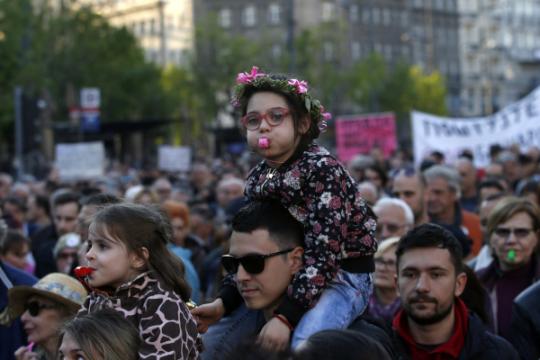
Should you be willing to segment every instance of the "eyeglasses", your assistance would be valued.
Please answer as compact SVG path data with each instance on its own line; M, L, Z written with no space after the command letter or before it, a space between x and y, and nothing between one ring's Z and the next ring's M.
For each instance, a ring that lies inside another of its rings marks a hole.
M396 265L396 261L394 260L385 260L382 258L375 258L374 260L375 264L380 266L395 267Z
M265 255L261 254L249 254L242 257L234 257L233 255L227 254L222 256L222 264L226 271L230 274L235 274L238 270L239 265L241 264L245 271L249 273L254 275L259 274L264 271L265 265L265 260L272 257L284 254L291 252L293 248L288 249Z
M41 303L37 301L31 301L27 303L26 302L25 308L32 317L37 317L41 311L41 310L46 309L52 309L57 307L55 305L45 304Z
M407 226L407 224L403 224L385 223L377 223L376 233L379 235L381 234L384 227L386 227L387 231L392 234L396 233L397 232L402 228L406 226Z
M70 259L74 259L77 258L78 254L76 253L61 253L57 255L58 260L59 259L66 260L72 258Z
M251 112L242 117L241 121L244 127L248 130L254 131L259 129L263 119L265 119L270 126L274 127L280 125L283 121L290 113L289 109L279 107L275 107L269 109L265 112L261 114L257 112Z
M521 239L526 237L534 230L530 228L505 228L499 227L494 230L494 234L498 236L499 237L507 239L510 235L511 234L513 233L516 238Z

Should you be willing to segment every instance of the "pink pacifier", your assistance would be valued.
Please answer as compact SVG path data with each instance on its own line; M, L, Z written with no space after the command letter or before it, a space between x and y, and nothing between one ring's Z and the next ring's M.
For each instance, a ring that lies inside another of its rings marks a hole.
M265 137L260 137L258 141L258 147L261 149L268 149L270 145L270 141L269 139Z

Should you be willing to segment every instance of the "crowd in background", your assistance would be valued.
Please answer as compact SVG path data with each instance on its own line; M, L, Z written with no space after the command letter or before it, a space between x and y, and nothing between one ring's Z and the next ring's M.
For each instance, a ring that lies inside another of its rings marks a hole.
M491 163L483 169L475 167L472 153L465 150L455 162L449 164L442 153L435 151L416 166L407 151L398 151L388 159L376 148L369 154L357 155L346 164L364 198L377 216L377 238L379 245L375 258L374 290L367 309L369 315L390 325L401 306L396 283L396 249L400 238L415 227L429 222L438 224L451 232L460 243L466 263L469 280L461 298L492 332L518 344L515 334L516 298L540 278L540 264L538 239L540 228L540 149L533 148L523 151L516 147L504 148L494 145L491 150ZM57 169L52 169L46 179L17 179L6 173L0 173L0 210L6 233L0 244L0 258L5 269L15 268L42 281L52 272L72 275L75 266L84 265L89 223L101 205L123 201L155 206L168 216L173 230L172 242L167 247L184 262L186 279L192 290L191 299L197 303L209 302L216 296L222 276L221 257L227 250L231 218L244 204L244 180L255 162L246 159L195 160L187 173L168 173L153 169L135 169L123 164L113 165L102 179L66 182L59 178ZM10 344L13 330L0 329L0 344ZM7 299L0 298L0 310L5 306ZM11 350L21 345L21 341L12 343ZM17 278L21 285L28 280ZM517 326L526 326L522 320Z

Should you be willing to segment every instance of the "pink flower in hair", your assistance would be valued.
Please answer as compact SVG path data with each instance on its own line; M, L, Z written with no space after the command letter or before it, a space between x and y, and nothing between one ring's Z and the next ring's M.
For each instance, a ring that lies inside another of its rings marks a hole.
M257 77L265 76L264 72L259 72L259 68L257 66L253 66L250 73L245 72L237 74L236 82L239 84L249 84L254 81Z
M327 121L331 119L332 117L331 113L327 112L325 112L321 113L321 114L325 121Z
M296 92L299 94L302 94L307 93L308 89L308 84L307 82L302 80L302 81L295 79L290 79L288 82L288 84L293 86L296 88Z

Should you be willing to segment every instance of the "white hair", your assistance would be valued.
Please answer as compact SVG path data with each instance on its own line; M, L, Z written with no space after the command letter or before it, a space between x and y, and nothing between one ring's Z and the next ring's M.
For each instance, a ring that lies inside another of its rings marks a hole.
M404 201L400 199L396 198L382 198L377 201L378 202L374 205L373 210L376 214L381 211L385 207L394 206L400 208L403 212L405 216L405 220L407 225L414 225L414 215L411 209L408 204Z
M236 185L243 188L245 187L245 181L236 177L226 177L219 181L217 188L220 188L232 185Z
M458 171L454 168L444 165L436 165L429 168L424 171L424 176L427 183L438 178L444 179L448 184L449 187L456 193L458 198L461 196L461 178Z

